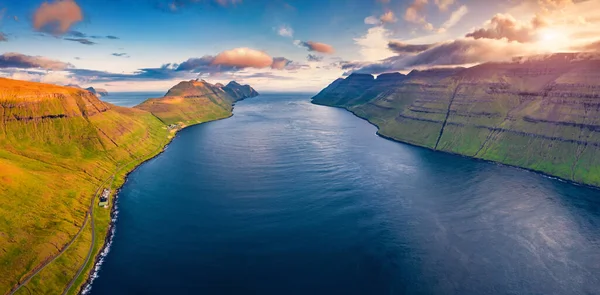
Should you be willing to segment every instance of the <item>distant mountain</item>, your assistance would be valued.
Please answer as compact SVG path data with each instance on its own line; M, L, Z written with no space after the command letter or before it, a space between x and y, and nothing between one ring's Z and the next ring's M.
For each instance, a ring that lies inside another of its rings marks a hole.
M247 98L259 95L250 85L241 85L233 81L226 86L218 83L213 85L204 80L195 80L183 81L174 86L161 98L150 99L135 107L137 108L151 112L167 124L171 124L178 123L186 125L194 124L203 121L225 117L231 115L232 105L237 101Z
M422 71L413 71L406 75L396 73L380 75L375 79L372 75L353 74L344 79L338 79L313 98L314 103L345 108L377 125L379 134L396 140L437 150L489 160L539 171L577 182L600 186L600 58L577 54L556 54L548 56L516 59L512 62L502 63L489 63L469 68L437 69Z
M225 91L237 101L242 100L246 98L255 97L259 95L260 94L251 87L252 86L246 85L241 85L235 81L231 81L225 86L221 88Z
M89 87L85 89L91 92L97 96L107 96L110 94L105 89L99 88Z

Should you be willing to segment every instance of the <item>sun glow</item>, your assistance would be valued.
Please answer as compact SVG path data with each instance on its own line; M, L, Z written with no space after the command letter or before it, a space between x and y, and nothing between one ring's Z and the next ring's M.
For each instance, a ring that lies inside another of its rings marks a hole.
M562 49L567 44L566 35L561 31L557 29L553 28L548 28L538 33L538 45L543 49L551 51L557 51Z

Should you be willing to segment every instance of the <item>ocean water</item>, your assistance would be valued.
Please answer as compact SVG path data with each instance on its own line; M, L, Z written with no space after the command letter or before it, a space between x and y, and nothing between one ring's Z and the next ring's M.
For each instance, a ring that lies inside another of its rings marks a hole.
M141 166L131 174L119 195L115 237L91 287L91 294L486 294L600 294L600 191L567 183L524 170L432 151L386 140L377 136L375 127L343 110L310 104L308 95L269 94L237 103L232 118L191 127L181 131L163 154Z
M154 98L163 97L166 92L110 92L108 96L104 96L100 98L103 101L119 106L128 107L132 107L137 105L150 98Z

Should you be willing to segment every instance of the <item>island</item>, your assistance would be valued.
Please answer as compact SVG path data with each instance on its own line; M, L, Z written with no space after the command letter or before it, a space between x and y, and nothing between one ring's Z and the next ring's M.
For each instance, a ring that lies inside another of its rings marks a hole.
M557 54L514 59L510 62L487 63L468 68L443 68L424 70L414 70L406 75L399 73L384 73L375 78L372 74L353 73L344 79L336 80L311 99L316 104L344 108L377 126L379 136L431 149L529 169L570 181L600 187L600 61L595 54L576 53Z
M133 108L119 107L102 101L92 92L84 89L0 78L0 169L0 212L5 222L0 224L0 263L3 274L0 278L0 290L11 290L9 294L27 294L31 289L44 294L76 294L81 289L94 265L94 259L101 251L111 226L111 211L98 205L114 204L115 193L124 182L128 173L145 161L159 154L179 129L195 124L226 118L232 115L233 105L237 101L259 95L251 86L230 82L227 86L211 84L203 80L184 81L172 88L164 97L150 99Z

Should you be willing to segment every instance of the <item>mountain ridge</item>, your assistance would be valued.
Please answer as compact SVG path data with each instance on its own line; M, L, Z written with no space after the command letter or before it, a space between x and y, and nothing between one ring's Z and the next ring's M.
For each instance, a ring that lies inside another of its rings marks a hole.
M600 87L600 61L596 59L583 59L574 54L559 54L550 56L526 59L502 63L489 63L467 68L413 71L395 85L379 88L369 83L347 87L347 83L336 81L334 86L327 88L313 98L313 103L345 108L378 126L380 135L399 141L432 149L521 167L541 172L579 183L600 186Z

